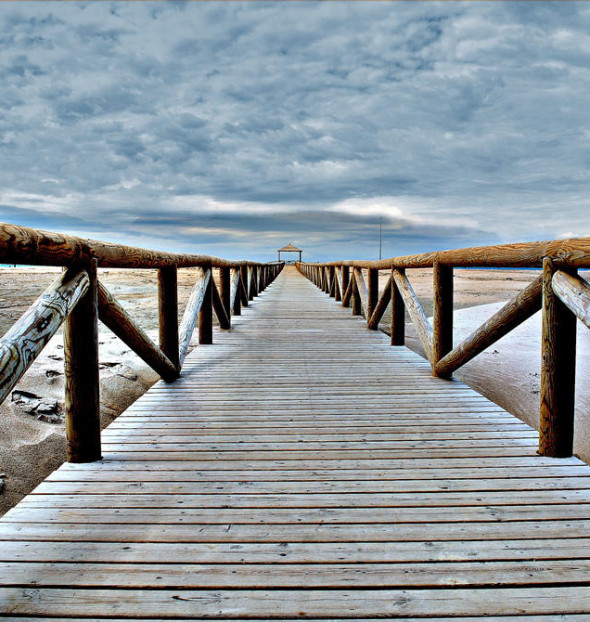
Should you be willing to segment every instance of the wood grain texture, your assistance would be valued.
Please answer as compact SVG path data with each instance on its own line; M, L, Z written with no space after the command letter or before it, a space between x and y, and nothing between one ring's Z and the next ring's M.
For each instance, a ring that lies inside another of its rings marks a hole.
M158 298L159 320L159 345L161 350L179 372L180 371L179 348L179 343L178 332L179 328L178 315L178 289L177 270L176 266L165 268L158 270Z
M436 364L447 354L453 349L453 267L435 262L433 269L433 303L434 303L433 314L432 359L434 374L438 375Z
M448 376L510 332L540 310L542 303L542 277L538 277L511 301L502 308L437 363L435 368L437 375L443 377Z
M575 393L576 327L576 318L553 292L553 277L556 271L555 265L551 259L546 258L543 267L543 318L540 419L539 424L539 451L541 455L556 456L572 456L573 448Z
M393 270L393 278L400 294L404 302L424 350L429 361L433 362L432 328L417 296L414 291L412 286L406 275L398 270Z
M81 238L59 233L0 223L0 261L4 263L61 266L87 262L92 258L96 259L99 267L121 268L158 269L172 266L181 267L209 266L218 267L235 267L243 265L263 265L245 261L228 261L220 258L207 256L164 252Z
M436 262L455 267L518 267L541 268L546 257L551 258L557 266L581 267L590 268L590 237L561 240L495 245L434 252L415 255L395 257L378 261L355 260L328 262L320 265L333 265L346 266L364 269L395 269L432 268Z
M506 620L519 616L531 621L590 615L587 574L590 569L590 468L574 457L553 459L538 456L536 432L461 383L433 378L429 364L405 348L391 348L387 336L371 330L290 267L255 302L234 319L232 332L215 330L215 346L194 349L184 360L184 374L171 386L160 381L103 432L104 460L94 464L65 464L0 521L0 613L22 619L316 619L431 619ZM269 268L261 285L276 276ZM313 278L316 271L302 267Z
M552 284L553 292L586 326L590 328L590 284L579 276L557 270L553 276Z
M191 294L183 315L179 330L179 358L181 365L185 359L190 343L207 291L211 277L211 269L206 270L200 269L200 273L192 289Z
M89 280L86 271L79 268L70 268L56 279L11 328L5 334L0 341L0 403L4 401L17 383L64 321L66 317L88 290Z
M64 342L64 358L67 459L71 462L89 462L101 459L100 418L98 328L98 284L96 259L91 259L85 267L88 278L88 290L66 317L63 336Z

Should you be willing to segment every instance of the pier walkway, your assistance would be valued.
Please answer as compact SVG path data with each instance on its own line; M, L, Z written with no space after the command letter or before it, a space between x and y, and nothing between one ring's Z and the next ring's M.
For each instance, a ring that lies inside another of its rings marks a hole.
M460 382L433 378L429 364L403 346L390 346L388 336L372 330L289 267L235 320L231 331L216 331L213 345L199 346L186 358L182 378L171 384L159 382L103 432L103 461L86 464L65 464L0 521L0 612L18 619L135 619L432 618L496 616L548 619L590 620L590 468L575 458L557 459L537 456L537 433Z

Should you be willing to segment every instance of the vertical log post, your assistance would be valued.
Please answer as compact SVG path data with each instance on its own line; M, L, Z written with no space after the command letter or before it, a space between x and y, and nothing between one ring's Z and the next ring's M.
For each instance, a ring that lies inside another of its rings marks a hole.
M370 268L368 269L367 286L368 295L367 300L367 321L368 323L378 303L379 297L379 270ZM378 330L378 324L371 328L374 330Z
M329 273L329 293L330 297L335 297L336 295L335 276L335 267L331 265L328 269Z
M337 267L335 269L335 296L334 294L335 301L340 302L342 299L343 291L341 291L341 268Z
M159 344L162 351L180 372L179 353L178 320L177 268L175 266L158 269L158 276L159 323Z
M438 362L453 349L453 267L435 262L433 268L434 301L433 324L433 369Z
M68 462L83 463L101 460L98 342L98 310L97 259L89 259L87 268L90 284L87 292L67 317L64 324L65 403L66 417L67 456Z
M400 346L405 345L405 303L392 274L391 283L391 345ZM400 269L399 272L405 275L405 270Z
M239 267L232 270L238 274L233 278L237 278L237 286L232 313L237 316L241 315L241 270Z
M352 286L351 307L352 305L352 315L362 315L362 302L359 290L357 284L356 279L354 273L351 278L353 279Z
M247 265L245 265L240 267L241 277L240 291L242 296L241 301L242 306L247 307L249 302L248 297L248 269Z
M251 299L252 299L258 295L258 270L257 266L252 266L251 269L251 291L250 289Z
M224 267L219 268L219 290L220 298L230 324L231 326L231 281L230 268Z
M567 457L573 454L575 390L576 330L576 317L559 299L553 290L552 279L556 269L551 258L545 258L543 264L543 323L542 346L541 396L539 431L539 453L544 456L557 457Z
M210 266L206 267L202 266L207 270L211 271L211 276L209 280L203 297L203 301L199 313L199 344L213 344L213 317L212 298L213 274Z
M342 294L343 298L348 287L350 279L350 273L349 266L342 266ZM348 300L342 303L344 307L350 307L350 301Z

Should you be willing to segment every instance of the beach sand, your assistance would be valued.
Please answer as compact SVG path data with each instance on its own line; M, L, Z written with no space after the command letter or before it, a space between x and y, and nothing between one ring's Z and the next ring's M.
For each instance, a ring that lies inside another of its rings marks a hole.
M65 456L65 431L63 421L63 340L60 332L51 341L0 409L0 473L3 473L0 496L0 514L5 512L33 489L61 464ZM461 369L455 376L532 425L537 423L540 361L540 321L537 316ZM459 340L470 332L496 309L523 289L539 273L523 270L457 270L455 274L455 339ZM159 377L109 331L101 325L100 333L101 383L101 422L104 427L151 386ZM150 270L100 270L99 278L153 340L157 340L157 273ZM4 333L59 274L59 269L2 267L0 271L0 334ZM582 382L590 354L588 330L581 326L580 333L578 410L576 451L586 460L590 459L590 423L587 416L590 397ZM409 270L410 279L429 316L432 312L432 272L428 270ZM179 312L183 312L196 276L196 269L179 270ZM422 351L412 328L408 324L407 345L416 351ZM388 277L382 274L382 286Z

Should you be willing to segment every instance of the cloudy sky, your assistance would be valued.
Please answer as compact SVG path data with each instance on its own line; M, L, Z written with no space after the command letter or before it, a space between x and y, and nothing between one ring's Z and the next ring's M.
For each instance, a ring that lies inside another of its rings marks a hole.
M163 249L198 252L234 258L273 259L275 249L291 241L305 250L304 259L377 258L379 218L383 220L383 256L481 244L590 235L590 3L528 2L256 2L0 3L0 220L79 235Z

